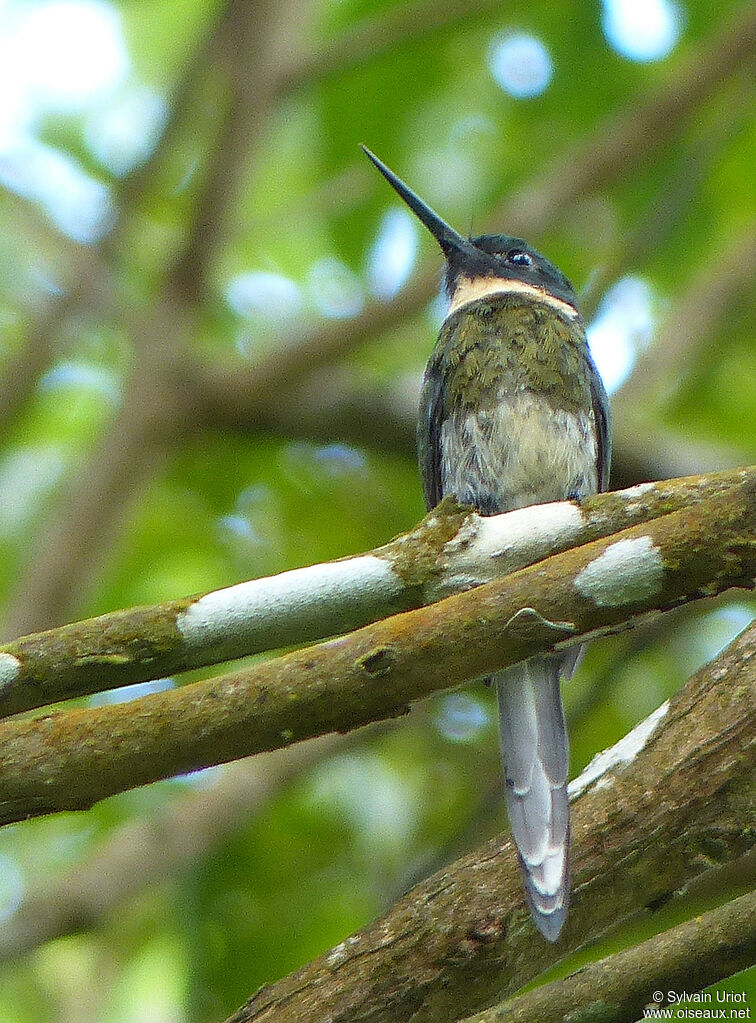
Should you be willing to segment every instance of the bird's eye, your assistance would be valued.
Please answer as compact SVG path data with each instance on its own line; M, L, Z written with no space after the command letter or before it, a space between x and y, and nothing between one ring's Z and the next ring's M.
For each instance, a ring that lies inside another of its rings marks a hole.
M513 249L508 252L506 256L507 262L517 266L532 266L533 260L529 253L517 249Z

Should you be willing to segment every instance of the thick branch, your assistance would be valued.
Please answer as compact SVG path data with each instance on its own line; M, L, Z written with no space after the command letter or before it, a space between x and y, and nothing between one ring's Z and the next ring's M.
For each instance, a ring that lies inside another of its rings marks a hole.
M695 992L752 965L756 951L756 895L755 891L662 933L636 946L593 963L566 977L469 1018L464 1023L560 1023L569 1018L600 1019L601 1023L632 1023L642 1017L645 1006L659 1004L652 997L654 992L664 992L663 1004L667 1005L666 992L689 993Z
M598 495L579 505L568 503L544 505L486 518L450 506L446 514L437 510L413 530L371 553L247 582L203 595L116 612L20 639L0 648L0 717L37 707L238 657L309 642L353 629L405 609L422 606L447 595L510 573L551 555L723 494L731 487L756 487L756 468L643 485L617 494Z
M259 664L226 676L151 695L131 703L7 722L0 729L0 823L58 810L86 808L105 796L174 774L233 759L335 730L344 731L404 712L409 702L512 664L563 641L604 633L654 609L664 610L732 586L751 586L756 572L756 487L750 476L745 483L707 501L556 556L505 578L364 628L348 636ZM190 622L202 635L203 615L190 616Z
M555 961L634 913L664 902L689 880L715 864L741 857L755 843L753 789L756 778L756 626L752 626L713 662L690 679L679 695L652 715L574 783L572 905L566 927L556 947L543 942L536 933L524 902L515 851L506 837L496 838L418 886L379 920L288 977L259 991L228 1023L312 1023L324 1019L340 1023L448 1023L517 991Z

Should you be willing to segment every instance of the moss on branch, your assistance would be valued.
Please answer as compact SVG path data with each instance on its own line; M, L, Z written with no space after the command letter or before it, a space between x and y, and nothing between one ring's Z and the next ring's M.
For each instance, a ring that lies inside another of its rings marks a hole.
M190 644L179 627L181 616L201 599L195 596L146 607L127 609L18 639L0 647L0 717L69 699L284 646L298 645L352 629L405 609L421 606L470 583L469 568L461 580L456 566L466 553L456 540L465 524L480 519L456 505L443 505L412 530L371 554L385 561L396 577L394 585L370 592L368 582L350 592L336 586L331 602L309 581L313 569L300 572L301 585L287 612L272 599L265 613L266 588L278 585L293 573L258 581L260 613L254 624L245 614L229 615L211 641ZM605 537L623 528L719 497L734 486L743 488L756 478L755 468L641 485L619 493L598 495L583 502L574 530L556 535L546 521L540 531L536 526L515 551L503 546L476 567L478 583L506 574L572 546ZM501 516L502 532L506 538L509 518ZM464 543L470 547L474 541L468 528ZM335 564L347 567L358 559L345 559Z
M119 705L49 714L35 719L7 721L0 728L0 823L59 810L84 809L108 795L175 774L242 757L330 731L344 731L405 712L410 702L514 663L565 640L616 629L640 614L673 606L735 586L752 586L756 568L756 484L752 474L744 474L741 483L706 501L555 556L505 578L366 627L347 636L271 660L240 671Z

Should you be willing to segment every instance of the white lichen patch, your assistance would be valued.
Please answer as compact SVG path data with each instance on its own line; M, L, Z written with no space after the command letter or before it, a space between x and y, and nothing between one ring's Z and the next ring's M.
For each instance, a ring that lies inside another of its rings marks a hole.
M633 500L640 497L649 491L654 489L655 485L653 482L643 482L620 492L616 495L626 500Z
M575 503L563 501L517 509L500 516L481 517L477 541L482 551L498 559L505 558L515 552L523 551L546 541L550 547L573 541L584 524L582 512Z
M575 586L582 595L600 606L613 607L629 604L654 596L660 590L664 574L664 568L661 553L648 535L640 537L618 541L605 549L601 555L589 563L575 578Z
M326 959L327 964L331 966L337 965L341 963L346 959L347 951L346 942L342 942L336 946L327 954Z
M569 795L572 800L591 785L600 788L610 787L614 778L609 774L619 766L632 762L638 754L646 745L649 739L669 710L669 701L666 701L612 747L597 754L577 778L569 784Z
M335 966L339 965L346 960L349 950L354 946L359 943L360 939L359 935L354 935L349 937L344 941L332 948L326 956L326 961L328 965Z
M336 562L325 563L239 584L204 595L177 616L177 625L187 644L193 647L237 642L242 637L247 643L259 636L268 648L300 641L307 635L326 635L344 630L338 627L346 619L357 621L369 620L373 610L383 608L403 590L403 584L387 560L368 555Z
M444 548L444 573L439 585L439 591L434 597L487 582L539 560L556 551L565 549L578 541L585 523L580 508L572 502L556 502L532 506L493 516L470 515L456 535Z
M19 676L21 671L21 661L13 655L3 652L0 655L0 699L2 698L4 690L9 689Z

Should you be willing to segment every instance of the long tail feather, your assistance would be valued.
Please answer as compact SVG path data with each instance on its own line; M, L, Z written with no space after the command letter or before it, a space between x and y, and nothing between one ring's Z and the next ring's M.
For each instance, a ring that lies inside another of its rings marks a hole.
M571 674L577 658L574 650L566 655L548 655L536 657L494 675L498 696L501 746L506 782L506 793L510 824L519 855L533 917L546 940L556 941L566 919L568 902L568 872L569 814L567 790L568 766L568 743L560 692L560 675Z

